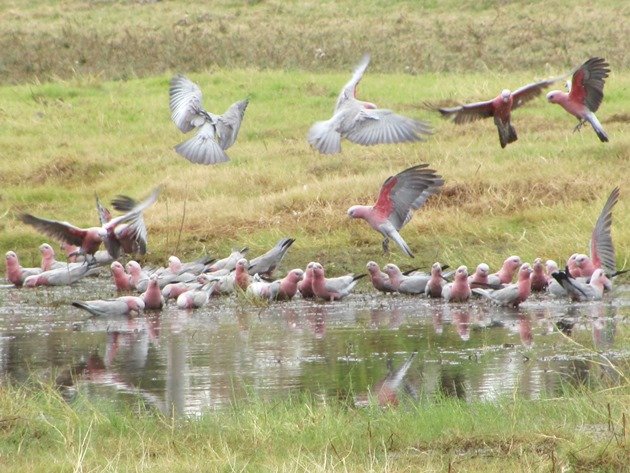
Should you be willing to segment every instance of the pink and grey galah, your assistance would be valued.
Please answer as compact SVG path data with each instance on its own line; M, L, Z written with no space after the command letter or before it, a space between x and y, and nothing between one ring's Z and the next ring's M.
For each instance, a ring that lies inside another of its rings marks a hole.
M294 297L298 290L298 285L302 280L304 276L304 270L297 268L288 272L284 278L272 282L271 285L272 298L276 300L289 300Z
M408 276L403 274L401 270L395 264L389 263L384 268L385 273L388 275L392 286L396 291L402 294L413 295L425 294L426 286L430 278L430 275L424 274L413 274Z
M55 286L64 286L73 284L85 277L100 273L100 268L96 265L85 263L71 263L65 267L43 272L27 277L24 281L24 287Z
M496 304L504 306L516 307L527 299L531 293L531 283L530 276L532 273L532 269L529 263L525 263L521 265L518 274L518 279L517 283L509 285L501 289L495 290L490 290L477 288L471 290L475 293L484 296Z
M258 274L261 276L271 277L276 269L295 240L291 238L281 238L274 247L264 254L250 260L248 271L250 275Z
M26 278L30 276L42 273L42 268L23 268L20 264L17 254L13 251L9 251L5 254L6 268L6 279L8 280L17 287L22 287Z
M140 297L141 297L144 303L145 309L150 310L157 310L162 309L165 301L159 284L157 275L152 275L149 280L149 282L146 291L142 293Z
M462 265L455 271L453 282L448 283L443 287L442 294L442 298L449 302L465 302L469 300L471 295L471 289L468 280L468 272L467 267Z
M191 162L205 165L221 163L229 160L225 150L232 146L236 140L248 103L248 99L242 100L233 104L221 115L216 115L205 110L202 104L202 93L198 85L181 75L177 75L170 81L169 102L172 119L181 132L186 133L194 129L198 129L197 134L192 138L180 144L175 147L176 152Z
M369 261L366 266L368 273L370 279L374 288L381 292L386 293L392 293L396 292L387 273L382 271L377 263L373 261Z
M85 310L94 316L100 316L105 317L112 316L137 315L144 310L144 303L142 298L134 296L123 296L115 299L83 301L76 301L72 303L72 306Z
M319 263L314 263L313 268L313 276L312 285L313 291L316 297L327 301L341 300L350 294L352 290L361 278L368 274L362 274L358 275L350 274L343 276L332 278L326 278L323 266Z
M113 261L110 267L111 272L113 281L117 291L122 292L130 291L132 289L131 280L131 276L125 272L123 265L117 261Z
M579 130L586 122L590 123L601 142L609 142L608 137L595 114L600 106L603 99L603 91L605 80L610 71L609 65L604 58L592 57L573 71L570 90L568 93L556 89L547 94L548 101L559 105L580 121L574 130Z
M425 290L425 296L432 298L441 298L443 288L446 284L446 280L444 278L443 271L441 263L437 262L432 265L430 278L426 285Z
M134 260L130 260L126 265L126 269L130 276L130 281L132 286L136 291L140 292L144 292L148 286L149 278L149 274L141 268L140 264Z
M381 144L422 141L426 135L431 134L431 128L427 123L396 114L390 110L378 108L375 104L356 99L356 93L357 87L370 61L370 56L365 54L355 70L351 79L343 88L338 97L333 116L329 120L316 122L310 129L308 133L308 142L322 154L335 154L341 152L341 139L345 138L354 143L366 146Z
M247 246L239 250L234 250L228 257L218 260L214 262L207 268L207 272L211 272L210 273L226 269L228 272L234 270L236 266L238 260L245 257L248 251Z
M592 275L588 283L572 277L567 271L557 271L552 273L552 277L564 288L571 299L575 301L585 301L602 300L605 288L608 281L603 269L597 269Z
M303 278L298 285L298 290L303 298L310 299L316 297L312 287L313 277L313 269L316 263L317 262L309 262L304 272Z
M404 252L408 257L413 257L413 253L398 231L411 220L415 210L419 209L429 197L439 191L444 182L440 176L426 164L414 166L386 179L382 186L376 203L372 206L356 205L349 208L347 212L350 218L363 218L375 230L384 235L383 248L387 253L389 240L392 239Z
M545 292L550 282L551 276L547 274L545 270L545 266L542 262L542 258L536 258L532 266L532 273L530 277L531 284L531 288L532 292Z
M177 307L181 309L190 309L197 308L201 307L207 303L212 292L212 290L200 289L190 290L182 293L177 297L176 302Z
M42 256L41 263L41 267L42 271L47 271L64 267L68 264L63 262L55 260L55 252L51 245L47 243L42 243L39 247L40 252Z
M436 108L444 118L452 118L454 123L463 124L484 118L493 117L497 128L501 147L505 148L508 144L517 140L517 134L511 122L511 111L523 105L541 94L543 90L558 80L560 78L553 78L528 84L513 91L505 89L494 99L486 101L473 103L447 108Z
M139 232L139 223L142 219L142 213L156 201L159 193L159 187L153 191L149 197L125 214L112 219L101 227L79 228L67 222L43 219L29 214L23 214L19 217L23 222L34 227L47 235L73 245L79 246L81 254L94 255L103 242L109 254L115 259L119 257L121 244L115 233L116 228L123 223Z
M497 286L503 284L511 284L515 275L519 269L522 263L521 258L515 255L507 258L504 262L501 269L496 273L492 274L488 276L488 284L493 286Z

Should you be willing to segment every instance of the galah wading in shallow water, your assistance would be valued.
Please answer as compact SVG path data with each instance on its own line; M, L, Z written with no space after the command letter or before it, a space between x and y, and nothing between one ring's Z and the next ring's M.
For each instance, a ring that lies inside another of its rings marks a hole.
M9 251L5 254L6 266L6 278L17 287L22 287L27 277L42 273L42 268L23 268L20 264L17 254L13 251Z
M110 316L137 315L144 310L144 303L142 298L133 296L123 296L115 299L84 301L76 301L72 303L72 306L85 310L94 316L101 316L105 317Z
M543 90L560 79L554 78L529 84L512 91L505 89L494 99L486 101L473 103L447 108L436 108L444 118L452 118L454 123L463 124L485 118L492 117L497 128L501 147L505 148L508 144L517 140L517 134L511 122L511 111L526 103L541 94Z
M398 292L402 294L415 295L424 294L428 282L430 278L430 275L424 274L416 274L406 275L394 264L390 263L384 267L385 273L388 275L393 288Z
M42 256L41 263L41 267L42 271L48 271L61 268L67 266L67 263L62 262L56 260L55 256L55 252L51 245L47 243L42 243L39 247L40 252Z
M372 206L356 205L349 208L347 212L350 218L361 218L367 221L370 226L384 236L383 247L384 252L388 252L388 245L390 238L410 257L414 257L409 247L398 232L411 220L414 211L420 208L430 196L438 192L444 181L434 170L427 168L428 164L420 164L407 169L394 176L390 176L383 184L376 203Z
M579 121L574 131L579 130L586 122L590 123L601 142L609 142L608 137L595 114L600 106L603 99L603 91L605 80L610 71L609 65L604 58L592 57L575 69L572 75L571 86L568 93L556 89L547 94L547 100L563 107L567 112L576 117Z
M309 262L306 268L302 280L298 284L298 290L303 298L310 299L316 297L312 287L313 275L313 269L316 262Z
M370 260L366 266L371 281L374 288L381 292L386 293L392 293L397 291L393 286L389 277L388 274L382 271L376 262Z
M197 85L182 75L178 75L172 78L169 89L171 118L181 132L186 133L196 128L198 129L197 134L192 138L180 144L175 147L176 152L191 162L206 165L225 162L230 159L225 152L236 140L248 103L247 99L239 101L233 104L221 115L216 115L205 110L202 104L202 92Z
M361 278L368 274L362 274L358 275L350 274L334 278L326 278L324 272L323 266L319 263L314 263L312 270L313 274L312 286L315 296L326 301L330 301L341 300L350 294L352 290Z
M282 238L274 247L264 254L250 260L248 271L250 275L258 274L261 276L271 277L273 273L284 257L286 253L296 239L291 238Z
M568 270L562 271L557 271L552 273L552 277L559 283L573 301L589 301L602 299L605 287L608 281L604 272L602 269L597 269L591 276L589 284L574 278L570 274Z
M21 221L36 228L36 229L49 236L79 247L79 253L87 255L94 255L103 242L110 256L115 259L120 255L121 243L116 234L116 230L119 225L126 224L128 228L138 236L144 227L142 215L145 210L156 202L159 192L157 187L148 198L138 204L128 212L111 220L100 227L80 228L66 222L43 219L29 214L24 214L20 216Z
M546 292L551 276L548 275L545 270L545 266L542 262L542 258L536 258L532 266L532 273L530 277L531 284L531 288L532 292Z
M366 146L383 144L422 141L425 135L431 134L431 128L427 123L396 114L390 110L378 108L375 104L358 100L356 96L356 89L370 61L370 56L366 54L355 70L351 79L344 87L338 97L333 116L330 120L316 122L310 129L308 133L308 142L322 154L335 154L341 152L341 138L345 138L354 143Z
M518 274L518 280L516 284L510 284L502 289L494 290L489 290L478 288L473 289L472 291L489 299L496 304L504 306L516 307L527 299L531 293L531 283L530 276L532 273L532 267L527 263L523 263Z
M504 262L501 269L496 273L492 274L488 276L488 283L492 286L498 286L504 284L511 284L515 274L519 269L522 263L521 258L515 255L507 258Z
M425 295L431 298L441 298L442 290L446 284L446 280L444 278L442 265L438 261L432 265L430 278L426 285L425 290Z
M459 266L455 272L453 282L447 284L443 287L442 294L442 298L449 302L465 302L469 300L471 295L471 289L468 280L468 272L466 266Z

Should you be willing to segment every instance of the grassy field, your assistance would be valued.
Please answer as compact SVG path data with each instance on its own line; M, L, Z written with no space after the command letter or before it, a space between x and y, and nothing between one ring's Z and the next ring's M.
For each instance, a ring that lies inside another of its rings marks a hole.
M324 404L315 399L301 398L270 404L254 401L219 412L209 412L196 419L171 419L147 412L142 406L121 410L104 403L94 404L81 397L70 406L50 387L16 388L0 386L0 466L4 472L119 471L316 471L462 472L467 471L501 472L510 471L545 472L626 472L630 456L627 419L630 414L630 393L625 389L595 393L572 392L561 398L538 401L504 399L495 403L467 403L449 398L416 404L402 404L395 409L374 406L358 409L350 406L342 400Z

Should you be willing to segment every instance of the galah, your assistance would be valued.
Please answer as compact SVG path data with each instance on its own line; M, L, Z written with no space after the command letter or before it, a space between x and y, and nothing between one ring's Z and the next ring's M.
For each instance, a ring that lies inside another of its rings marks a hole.
M137 315L144 310L144 302L140 297L132 296L123 296L115 299L82 301L76 301L72 302L72 306L85 310L94 316L101 316L105 317L112 316L133 315Z
M239 250L234 250L228 257L218 260L213 263L207 268L207 272L214 272L225 269L231 271L235 269L236 263L238 260L245 257L248 251L247 246Z
M347 212L350 218L363 218L375 230L384 235L383 248L387 253L389 240L394 240L407 256L413 257L411 250L399 233L403 226L411 220L414 211L420 208L430 196L436 193L444 183L441 176L437 175L434 170L427 168L428 164L421 164L409 168L397 174L386 179L382 186L376 203L372 206L355 205L349 208Z
M410 393L411 389L404 381L407 373L412 364L418 352L413 352L407 359L398 369L394 370L392 366L391 359L389 359L387 364L388 370L387 376L382 380L375 384L371 392L376 395L376 399L380 407L381 406L399 405L399 392L403 389Z
M497 128L501 147L505 148L508 144L517 140L517 134L511 122L511 111L530 101L541 94L543 90L558 80L560 78L553 78L528 84L513 91L505 89L494 99L486 101L473 103L447 108L436 108L444 118L452 118L454 123L463 124L485 118L492 117Z
M252 266L245 258L241 258L237 263L235 268L234 277L234 281L235 285L243 291L247 290L247 286L251 283L251 277L248 272L248 268Z
M197 308L201 307L207 303L211 294L211 291L203 289L197 289L184 292L179 295L176 300L176 304L178 308L183 309L190 309Z
M588 121L600 140L608 143L608 137L595 114L600 106L603 99L603 91L605 80L610 71L609 65L604 58L592 57L573 71L570 91L566 93L559 90L553 90L547 94L547 100L563 107L567 112L576 117L579 121L574 131L578 130Z
M552 277L564 288L571 299L575 301L584 301L601 300L603 297L604 290L608 280L602 268L595 271L592 275L588 284L572 277L568 271L559 271L552 273Z
M232 146L236 140L248 103L248 99L242 100L233 104L221 115L216 115L206 111L202 104L202 93L199 86L182 75L178 75L172 78L169 91L171 118L181 132L187 133L197 127L198 131L194 137L180 144L175 147L176 152L193 163L204 164L216 164L230 160L224 150Z
M566 291L560 284L557 280L552 277L552 274L559 271L559 268L556 262L552 260L547 260L545 264L546 271L549 278L548 283L546 290L547 294L551 295L551 296L560 298L565 297L568 295Z
M446 285L446 281L443 275L443 269L441 263L437 262L432 265L430 278L427 283L425 289L425 295L431 298L441 298L442 294L443 287Z
M159 284L157 275L152 275L149 280L147 288L140 296L144 303L145 309L150 310L157 310L162 309L165 301Z
M285 277L279 280L272 282L272 288L273 298L276 300L289 300L294 297L298 290L298 285L302 280L304 276L304 270L297 268L289 271Z
M350 274L344 276L333 278L326 278L323 266L319 263L313 264L313 275L312 286L315 296L326 301L330 301L341 300L350 294L352 290L361 278L368 274L362 274L358 275Z
M197 275L186 271L181 261L178 257L172 255L168 259L169 263L168 267L156 274L159 287L161 290L167 285L172 283L183 282L187 283L196 281Z
M128 291L132 289L131 280L131 276L125 272L123 265L119 261L115 261L111 264L110 268L113 280L117 291L121 292Z
M274 247L264 254L250 260L248 271L250 275L258 274L261 276L266 276L271 277L273 273L295 240L291 238L282 238Z
M465 302L469 300L471 295L471 289L468 280L468 272L467 267L462 265L455 271L453 282L447 284L443 287L442 294L442 298L449 302Z
M521 258L515 255L507 258L504 262L501 269L496 273L492 274L488 276L488 284L495 286L503 284L511 284L515 274L516 274L520 267L522 263Z
M257 275L253 277L252 282L247 286L246 293L251 296L262 299L273 300L275 297L274 287L277 291L277 284L275 287L272 282L267 281L263 280Z
M490 290L477 288L471 290L475 293L484 296L496 304L504 306L516 307L527 299L531 293L531 283L530 276L532 273L532 269L529 263L522 264L518 273L518 280L516 284L510 284L502 289L494 290Z
M501 289L502 285L498 276L494 275L492 277L494 284L491 284L489 280L490 276L489 271L490 271L489 266L485 263L480 263L476 268L475 272L467 278L472 290L473 288L496 289Z
M193 290L198 290L202 288L202 284L196 282L190 283L177 282L166 285L162 290L162 295L166 300L171 299L178 299L179 296L184 293Z
M8 251L5 255L6 265L6 278L17 287L22 287L23 284L26 278L30 276L42 273L42 268L24 268L20 265L18 257L16 253L12 251Z
M148 285L149 279L149 274L141 268L140 264L134 260L130 260L126 265L126 269L130 276L130 280L132 287L141 293L145 291Z
M356 69L351 79L343 88L338 97L333 116L329 120L316 122L310 129L307 136L308 142L322 154L333 154L341 152L341 137L345 138L354 143L366 146L381 144L423 141L424 137L432 133L429 124L424 122L396 114L390 110L377 108L375 104L358 100L356 96L356 89L370 61L370 56L366 54Z
M141 213L136 222L132 225L128 223L124 223L116 227L114 231L116 237L120 244L122 249L125 254L136 254L143 255L147 253L148 233L144 219ZM123 195L117 195L111 202L114 208L119 211L125 213L130 211L138 205L138 202L133 198ZM108 212L103 216L106 218L109 211L105 211ZM111 213L109 217L111 220Z
M549 284L550 277L545 270L545 266L542 262L542 258L536 258L532 266L532 272L530 277L531 285L531 292L545 292Z
M389 277L392 287L398 292L402 294L413 295L424 294L426 286L430 278L430 275L422 274L405 276L402 272L395 264L390 263L384 267L384 271Z
M373 261L369 261L366 266L371 281L374 288L381 292L386 293L392 293L397 291L393 287L389 277L386 273L382 271L377 263Z
M73 263L65 267L43 272L27 277L24 281L24 287L51 286L62 286L71 285L85 277L100 273L100 267L91 263Z
M81 254L94 255L103 242L108 252L114 260L119 256L121 245L115 234L116 227L122 224L126 224L140 232L139 222L142 218L142 213L156 201L159 193L159 187L153 191L149 197L125 214L112 219L101 227L80 228L66 222L43 219L29 214L21 214L20 219L25 223L52 237L57 238L71 245L79 246Z
M66 263L55 260L55 252L51 245L47 243L42 243L39 247L40 252L42 256L41 263L41 267L42 271L47 271L64 267L68 264Z
M303 278L298 285L298 290L303 298L309 299L316 297L312 287L313 275L313 269L316 262L309 262L304 272Z

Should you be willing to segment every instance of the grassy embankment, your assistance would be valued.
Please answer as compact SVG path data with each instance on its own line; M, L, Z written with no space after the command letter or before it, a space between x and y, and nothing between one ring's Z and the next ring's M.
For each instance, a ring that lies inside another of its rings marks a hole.
M630 395L626 389L595 393L573 392L562 398L528 402L518 397L495 402L469 404L451 398L413 405L402 404L395 409L372 407L356 409L339 400L324 404L312 399L295 399L271 405L253 400L219 412L209 412L196 419L170 419L145 413L142 407L122 411L106 404L92 404L82 397L70 406L51 389L39 386L35 389L7 387L0 388L0 466L3 471L252 471L480 471L489 472L520 471L554 472L565 471L624 471L630 460L630 449L627 429Z

